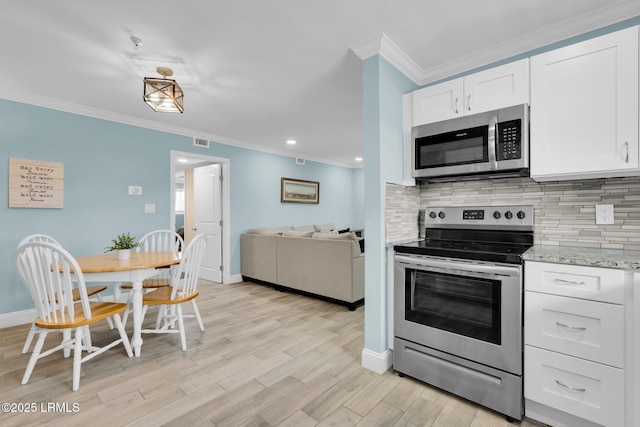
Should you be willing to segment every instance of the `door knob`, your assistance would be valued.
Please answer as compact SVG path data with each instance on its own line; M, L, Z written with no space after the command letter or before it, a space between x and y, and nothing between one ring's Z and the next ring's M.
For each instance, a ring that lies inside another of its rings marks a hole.
M197 231L197 227L192 227L193 232L194 231Z

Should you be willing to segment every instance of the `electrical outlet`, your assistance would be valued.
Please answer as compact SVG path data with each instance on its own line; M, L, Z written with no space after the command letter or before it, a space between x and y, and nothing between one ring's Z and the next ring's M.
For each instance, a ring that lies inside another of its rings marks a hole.
M605 204L601 205L595 205L596 220L596 224L614 224L614 206L611 204Z

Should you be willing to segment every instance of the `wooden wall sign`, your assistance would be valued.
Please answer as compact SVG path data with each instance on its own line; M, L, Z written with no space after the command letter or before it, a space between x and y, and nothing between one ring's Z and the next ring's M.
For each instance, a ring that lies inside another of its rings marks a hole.
M63 208L64 184L64 164L60 163L48 162L33 160L9 158L9 207L28 208Z

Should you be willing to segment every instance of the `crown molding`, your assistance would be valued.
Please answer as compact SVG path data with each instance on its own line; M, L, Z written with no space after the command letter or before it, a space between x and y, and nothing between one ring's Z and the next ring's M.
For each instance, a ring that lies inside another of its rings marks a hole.
M383 57L417 84L421 81L424 71L385 34L383 32L381 35L373 37L369 39L352 46L351 49L362 61L375 55L379 55Z
M11 101L74 114L144 128L192 138L201 138L213 142L245 149L293 158L303 158L309 161L352 169L362 167L361 163L353 164L343 163L295 152L277 150L240 140L213 134L204 133L185 128L174 126L99 109L46 97L25 93L5 93L1 98Z
M565 40L607 27L640 16L640 2L624 0L615 5L609 5L551 26L541 28L532 33L500 43L474 53L440 65L426 69L422 69L385 34L368 39L351 47L352 51L363 60L376 55L382 56L415 83L421 86L451 77L490 64L504 60Z

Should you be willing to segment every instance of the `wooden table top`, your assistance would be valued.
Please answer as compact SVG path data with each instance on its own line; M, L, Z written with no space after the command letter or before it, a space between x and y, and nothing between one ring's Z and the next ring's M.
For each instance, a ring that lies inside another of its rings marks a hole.
M172 265L180 263L180 258L172 252L132 252L130 260L118 260L118 256L116 252L107 254L81 257L75 258L83 273L97 273L106 272L125 271L146 268L152 268Z

